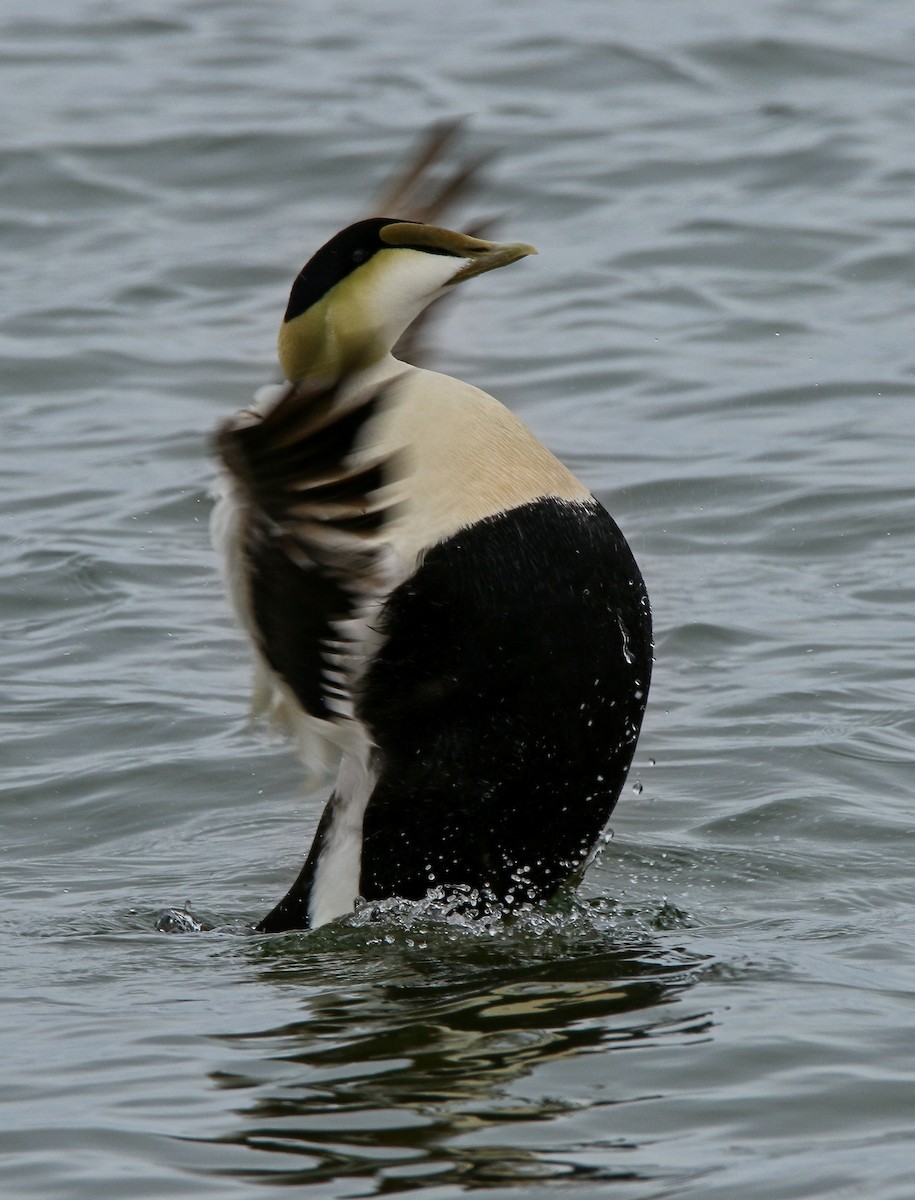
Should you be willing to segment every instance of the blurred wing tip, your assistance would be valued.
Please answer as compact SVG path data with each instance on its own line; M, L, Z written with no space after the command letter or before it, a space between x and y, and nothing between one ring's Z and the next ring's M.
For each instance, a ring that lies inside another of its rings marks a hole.
M476 182L482 170L492 158L494 152L484 152L449 166L448 161L467 122L467 116L457 116L436 121L426 130L404 166L380 191L374 202L374 213L427 222L434 221L447 210Z

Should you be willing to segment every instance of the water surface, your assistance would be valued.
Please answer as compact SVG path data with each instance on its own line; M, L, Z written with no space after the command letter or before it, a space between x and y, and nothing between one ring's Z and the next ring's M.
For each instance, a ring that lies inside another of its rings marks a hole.
M821 1196L906 1200L915 1192L915 945L912 888L915 713L913 415L915 13L900 0L733 3L475 2L444 10L403 0L316 4L160 0L156 6L7 0L0 22L3 419L0 548L3 961L0 1191L15 1197L255 1197L270 1189L317 1196L456 1195L787 1200ZM468 152L497 151L472 211L499 216L502 234L538 244L540 257L473 283L438 328L436 363L503 397L606 503L632 542L652 595L658 640L652 695L633 775L613 820L613 836L577 898L511 928L468 928L430 908L369 914L311 936L259 939L248 928L288 887L322 803L284 747L247 724L247 652L229 617L207 536L210 430L274 373L273 339L291 277L319 242L354 216L431 119L469 113ZM217 930L169 937L155 929L160 912L187 904Z

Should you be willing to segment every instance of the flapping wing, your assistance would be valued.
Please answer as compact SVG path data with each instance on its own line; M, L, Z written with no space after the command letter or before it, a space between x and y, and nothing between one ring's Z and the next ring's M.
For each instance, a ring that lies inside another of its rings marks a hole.
M218 430L214 448L234 481L250 612L249 626L269 667L290 687L305 712L320 719L335 720L352 716L352 687L362 665L367 620L380 602L386 589L384 528L394 511L390 485L396 477L396 459L390 456L366 461L364 453L353 458L367 425L386 399L378 390L342 404L337 387L287 386L266 413L239 413Z
M465 194L476 186L479 174L491 156L485 153L448 166L448 157L453 154L464 124L462 117L435 123L423 137L407 164L380 192L367 216L386 215L429 223L440 223L442 216L454 207Z

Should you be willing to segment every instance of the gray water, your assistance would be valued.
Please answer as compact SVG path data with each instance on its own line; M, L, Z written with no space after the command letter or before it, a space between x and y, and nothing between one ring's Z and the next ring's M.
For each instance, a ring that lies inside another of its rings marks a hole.
M912 882L915 731L913 448L915 441L915 10L909 0L691 0L468 0L448 6L399 0L256 4L251 0L5 0L0 11L2 506L0 1195L83 1198L427 1195L798 1200L801 1196L907 1200L915 1194L915 905ZM471 283L437 328L435 364L496 392L584 478L617 517L641 562L656 612L657 661L646 726L606 849L576 898L509 929L467 926L430 905L370 914L313 935L263 939L248 930L291 882L321 805L286 748L247 722L247 650L229 617L208 539L209 431L275 373L273 340L291 277L318 243L355 216L432 119L468 113L467 152L497 152L471 210L499 217L502 236L535 242L541 257ZM188 906L217 930L169 936L155 929L160 912Z

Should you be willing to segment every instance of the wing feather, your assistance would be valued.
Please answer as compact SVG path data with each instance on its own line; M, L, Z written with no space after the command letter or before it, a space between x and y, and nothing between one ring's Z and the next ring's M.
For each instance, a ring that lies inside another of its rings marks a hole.
M465 123L463 118L452 118L434 124L425 134L408 162L378 195L368 216L392 215L402 219L435 223L476 185L479 174L491 157L487 152L451 166L447 165L448 156L452 155Z
M375 391L341 403L338 387L288 385L262 414L246 411L229 420L216 432L215 450L234 482L250 616L249 627L263 657L309 716L331 721L352 715L352 688L364 664L366 623L383 599L386 589L384 528L395 511L390 484L396 479L396 457L389 455L366 463L361 443L367 426L385 400L384 391Z

